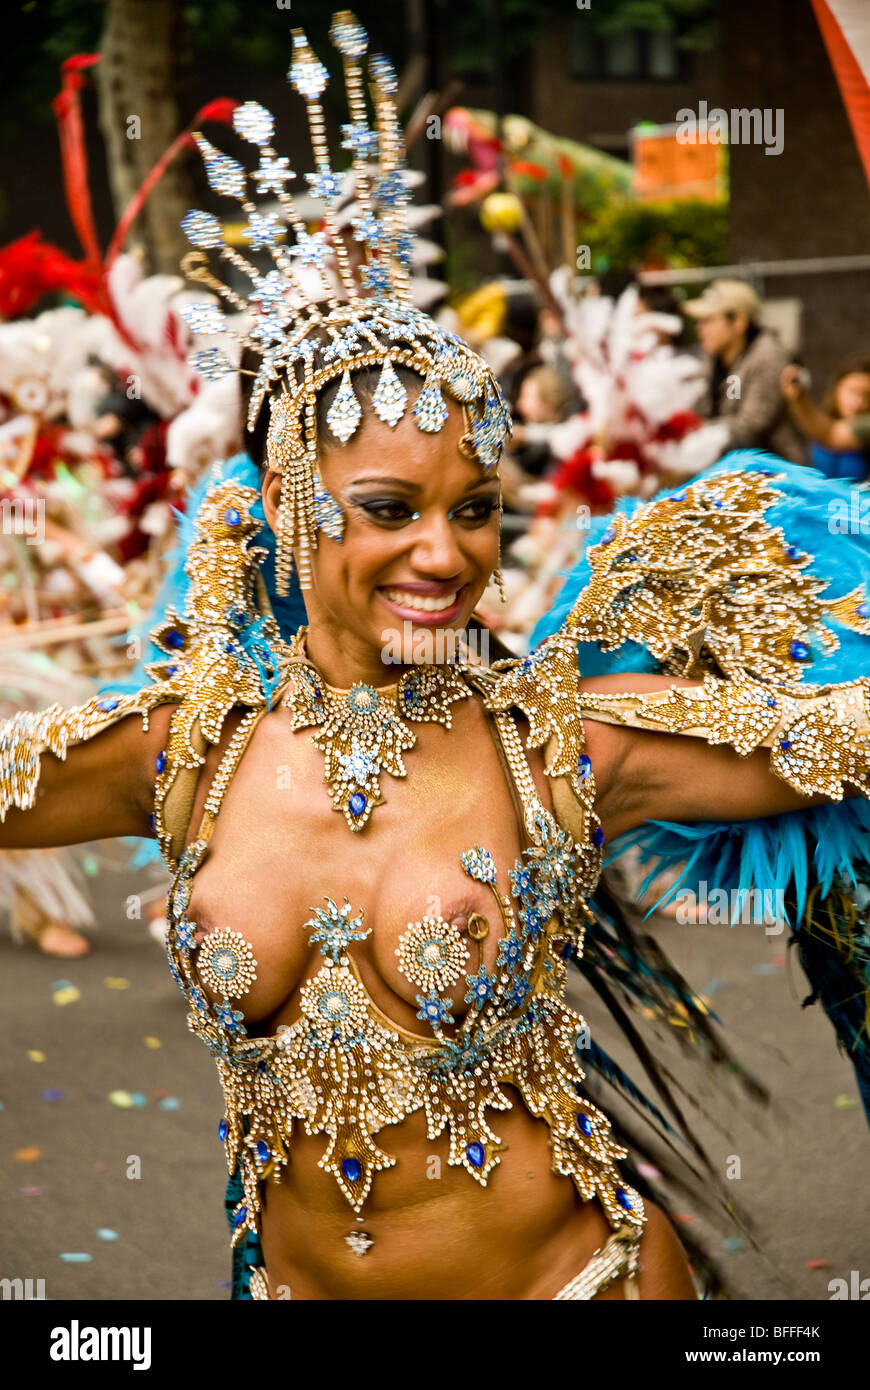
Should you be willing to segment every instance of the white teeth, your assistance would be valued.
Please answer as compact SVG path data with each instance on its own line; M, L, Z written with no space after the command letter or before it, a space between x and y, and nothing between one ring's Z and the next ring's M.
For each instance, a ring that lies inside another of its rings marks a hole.
M434 612L443 611L450 608L455 604L459 591L455 591L450 595L439 598L410 593L397 589L384 589L385 596L392 602L399 606L424 612Z

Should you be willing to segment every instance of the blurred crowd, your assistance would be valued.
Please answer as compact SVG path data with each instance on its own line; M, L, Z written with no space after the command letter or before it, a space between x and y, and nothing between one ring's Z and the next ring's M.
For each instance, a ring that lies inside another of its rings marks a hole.
M504 466L507 607L488 594L484 612L509 647L523 653L535 622L549 607L565 569L581 556L592 516L610 511L620 496L646 498L690 480L732 449L756 449L861 485L870 471L870 354L844 359L818 401L806 369L791 360L776 331L765 324L765 304L751 285L736 279L714 280L697 296L680 300L670 288L614 277L576 279L562 268L549 279L555 308L520 283L487 287L459 306L456 323L497 369L516 424Z

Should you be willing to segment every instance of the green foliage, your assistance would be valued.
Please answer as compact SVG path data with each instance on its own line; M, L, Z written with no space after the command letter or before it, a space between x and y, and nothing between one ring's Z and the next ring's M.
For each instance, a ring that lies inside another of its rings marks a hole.
M633 270L644 263L653 262L675 268L726 264L728 260L728 207L726 203L692 199L683 201L651 202L611 202L602 213L583 228L583 237L592 249L593 269L600 272L608 269Z
M707 49L713 47L720 37L720 0L594 0L585 16L596 31L604 36L635 30L658 32L678 32L680 45L689 48Z

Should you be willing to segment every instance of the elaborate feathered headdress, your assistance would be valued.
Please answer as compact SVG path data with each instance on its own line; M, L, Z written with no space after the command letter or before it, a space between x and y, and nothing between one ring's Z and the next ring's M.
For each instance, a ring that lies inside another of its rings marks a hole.
M342 126L342 148L351 152L358 215L352 222L353 242L345 241L336 216L343 178L331 168L321 98L329 77L301 30L294 30L289 81L306 102L315 169L305 175L312 196L323 205L323 229L309 233L286 186L298 176L272 147L274 116L255 101L234 110L236 132L258 149L259 165L252 173L196 134L211 188L239 202L247 218L241 235L253 251L267 250L275 266L266 274L226 242L220 221L211 213L191 210L181 224L197 250L184 259L187 276L208 285L232 306L250 316L247 334L233 328L215 302L190 305L185 314L194 333L231 335L259 355L260 364L250 397L248 428L253 428L267 395L271 402L266 460L282 474L278 574L279 592L287 592L292 552L296 553L301 587L311 587L310 552L317 546L317 528L340 540L345 518L323 486L317 463L317 396L333 380L342 380L325 420L332 436L344 444L355 434L364 413L351 381L353 371L380 366L380 377L370 405L381 421L394 428L408 408L408 392L394 369L399 364L422 376L422 386L413 407L414 423L424 432L439 432L448 416L442 390L463 406L467 427L462 444L487 470L497 464L510 420L489 366L456 335L447 332L411 304L408 271L414 242L405 213L410 194L403 170L403 139L395 108L396 76L387 59L372 54L367 67L374 120L370 125L363 66L369 37L351 12L335 15L329 37L342 55L350 121ZM236 370L227 354L213 345L193 355L193 364L211 380ZM209 249L252 282L247 299L212 273L206 253ZM249 193L249 181L260 195L273 194L284 216L259 208Z

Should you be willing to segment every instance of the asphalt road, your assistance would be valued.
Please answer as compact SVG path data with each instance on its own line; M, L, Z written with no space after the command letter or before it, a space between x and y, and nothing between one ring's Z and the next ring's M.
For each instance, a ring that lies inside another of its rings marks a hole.
M186 1028L184 1003L169 975L161 948L147 933L146 922L126 918L127 895L145 892L159 881L159 869L129 871L122 846L99 846L103 869L91 882L101 925L92 955L73 963L50 959L0 936L0 1139L0 1278L42 1279L48 1299L227 1299L230 1250L221 1206L226 1171L216 1129L223 1110L214 1063ZM870 1277L870 1204L867 1176L870 1137L849 1063L838 1053L829 1023L818 1009L800 1009L806 986L797 964L785 963L784 937L766 936L759 927L683 926L663 922L657 937L721 1014L732 1047L774 1093L776 1105L764 1111L676 1065L719 1126L696 1113L697 1129L722 1176L737 1155L741 1177L729 1180L743 1207L753 1216L761 1256L728 1225L712 1226L682 1198L676 1210L720 1262L736 1298L827 1299L832 1278ZM611 1026L582 986L578 999L598 1041L620 1053Z

